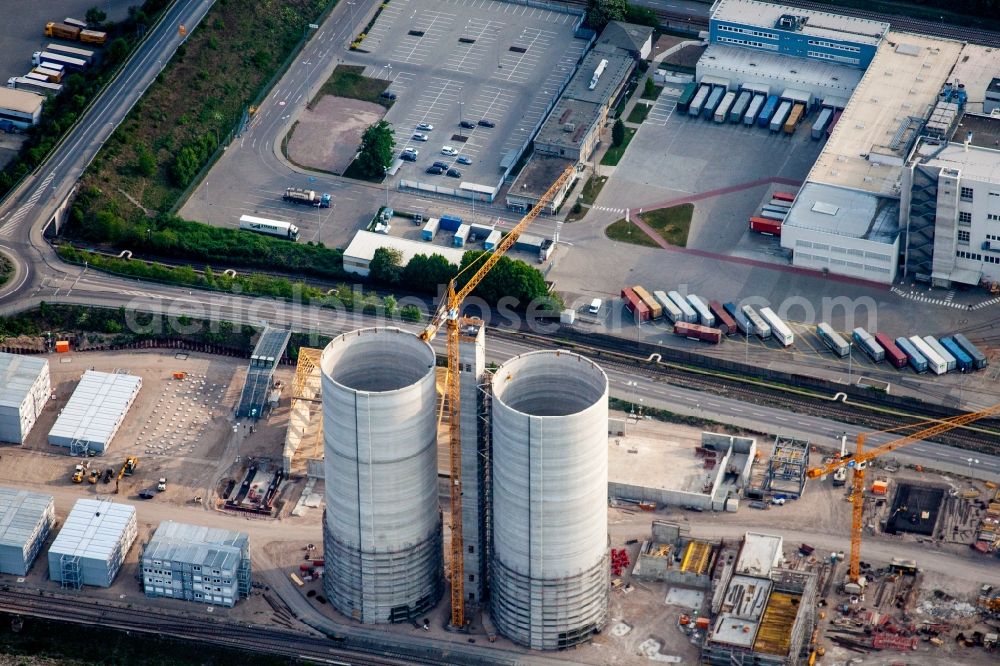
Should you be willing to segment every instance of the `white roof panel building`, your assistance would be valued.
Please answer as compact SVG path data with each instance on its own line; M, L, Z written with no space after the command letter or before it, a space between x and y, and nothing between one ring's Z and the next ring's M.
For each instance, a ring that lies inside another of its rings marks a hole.
M18 489L0 487L0 573L4 573L22 576L26 575L46 538L55 520L54 500L52 496Z
M88 370L83 375L80 382L49 433L48 440L51 445L73 448L87 446L98 453L106 451L142 386L142 377L126 374L99 372Z
M415 256L421 254L429 256L435 254L441 255L451 263L460 265L464 252L469 248L455 248L367 231L358 231L352 241L344 251L343 262L345 271L364 276L368 275L370 262L378 248L389 248L399 250L402 255L400 264L404 266Z
M22 443L34 424L49 398L51 386L48 359L0 352L0 441L18 443Z
M82 499L77 501L48 552L49 574L52 580L61 582L64 587L78 588L82 585L110 587L137 535L137 521L135 507L106 500Z

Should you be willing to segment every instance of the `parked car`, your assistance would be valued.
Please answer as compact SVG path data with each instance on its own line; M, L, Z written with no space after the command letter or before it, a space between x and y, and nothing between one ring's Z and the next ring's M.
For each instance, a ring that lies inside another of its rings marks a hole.
M474 122L467 120L463 120L459 123L460 127L468 129L473 129L477 126Z
M466 156L459 156L456 160L457 163L465 165L469 165L472 164L472 159Z
M423 131L432 131L434 128L432 124L422 122L416 125L416 129Z
M414 150L404 150L400 155L400 159L407 161L412 161L410 162L416 161L418 152Z
M418 132L413 133L411 138L414 140L423 142L428 141L428 136L426 133Z
M447 170L446 175L450 177L457 178L462 177L462 173L459 169L451 168Z
M439 175L445 172L443 169L437 166L431 166L426 169L426 173L434 175Z
M450 165L441 161L436 161L434 162L433 162L432 166L441 168L442 170L446 170L450 168Z
M392 101L397 99L397 95L395 93L388 91L383 91L380 95L381 98Z
M490 128L494 128L496 124L492 121L487 119L482 119L478 121L478 125L483 127Z
M458 155L458 151L454 148L448 145L442 147L440 153L447 156L454 156Z

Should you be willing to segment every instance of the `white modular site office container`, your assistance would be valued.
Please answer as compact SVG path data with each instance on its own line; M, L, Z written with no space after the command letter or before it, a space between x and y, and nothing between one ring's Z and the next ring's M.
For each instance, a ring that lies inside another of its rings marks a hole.
M49 365L47 359L4 353L0 353L0 442L23 444L25 438L31 430L49 398L51 390Z
M141 377L126 374L98 372L88 370L83 375L80 382L49 433L48 440L51 445L69 447L72 453L81 453L84 446L97 453L105 452L118 430L142 385Z
M26 575L47 537L55 520L54 500L52 496L18 489L0 487L0 573L22 576Z
M115 503L109 500L81 499L76 502L48 552L49 575L51 580L62 583L63 587L78 589L83 585L110 587L137 536L137 521L135 508L130 505Z

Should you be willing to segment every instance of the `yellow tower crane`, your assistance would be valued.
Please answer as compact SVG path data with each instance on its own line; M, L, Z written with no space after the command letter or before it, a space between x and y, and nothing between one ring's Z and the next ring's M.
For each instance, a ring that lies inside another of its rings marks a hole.
M493 252L482 255L483 262L469 265L451 280L434 316L419 337L428 342L432 341L443 324L447 329L447 361L446 390L449 420L450 494L451 533L449 570L451 575L451 626L462 629L466 625L464 601L464 566L462 522L462 490L461 465L459 342L459 323L461 307L464 300L514 244L521 233L530 225L567 181L575 168L571 166L566 169L532 208L498 244ZM471 270L475 272L460 289L457 285L462 274Z
M860 556L863 522L865 479L865 469L869 461L911 443L949 431L955 428L995 414L1000 413L1000 403L980 411L967 413L946 419L924 421L897 428L858 435L855 453L837 459L824 466L808 469L807 478L813 479L824 476L844 467L853 468L853 473L851 497L852 506L851 541L849 568L849 581L860 585ZM866 451L864 445L867 436L881 432L891 432L903 429L923 426L919 431L885 443Z

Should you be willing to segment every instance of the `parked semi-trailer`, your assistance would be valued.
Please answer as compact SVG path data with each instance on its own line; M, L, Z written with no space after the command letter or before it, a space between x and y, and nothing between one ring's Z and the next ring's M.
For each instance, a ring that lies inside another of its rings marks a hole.
M731 91L725 94L715 111L714 122L719 123L725 123L731 108L736 99L736 93Z
M688 323L697 323L698 319L698 315L685 298L678 291L668 291L668 296L683 313L683 320Z
M662 309L663 315L673 323L680 321L684 321L684 314L678 307L669 297L664 291L657 290L652 293L654 297Z
M941 375L947 373L947 366L945 362L923 339L915 335L908 338L913 347L926 359L928 369L932 371L935 375Z
M823 322L816 326L816 333L820 340L839 357L844 357L850 355L850 346L827 322Z
M639 285L636 285L632 287L633 292L644 302L649 310L651 320L659 319L662 316L663 312L662 308L655 298L643 287Z
M762 206L762 212L769 212L781 215L787 215L790 210L790 207L778 206L773 206L769 204Z
M745 305L740 309L752 325L753 333L762 339L766 339L771 337L772 331L770 325L749 305Z
M780 208L786 210L790 210L793 203L779 199L772 198L767 205L773 207Z
M732 106L729 113L729 123L739 123L743 118L753 98L752 92L748 90L743 90L738 96Z
M788 213L780 213L766 210L762 210L757 217L774 221L781 223L786 219Z
M794 342L794 335L789 326L768 307L764 307L760 309L760 315L771 327L773 337L777 339L785 347L791 346Z
M748 337L753 331L753 325L742 311L732 302L723 303L723 307L736 323L738 330Z
M714 315L711 312L705 301L695 295L691 294L686 297L689 303L698 315L698 323L711 328L715 327L716 323Z
M91 30L77 26L53 22L47 22L43 33L46 37L76 41L101 45L105 44L107 40L107 34L101 31Z
M708 306L712 313L716 319L716 326L725 335L734 335L737 331L737 325L735 321L720 302L716 300L708 301Z
M44 96L49 95L58 95L62 90L63 86L59 84L22 77L10 77L7 82L7 87L22 90Z
M895 342L896 346L907 356L907 360L910 366L916 373L921 374L927 371L928 367L928 362L907 338L903 337L896 337Z
M683 89L681 94L678 99L677 106L677 110L682 113L687 113L698 89L698 84L694 82L689 82Z
M951 372L957 369L957 359L947 351L934 336L925 336L921 339L945 362L945 372Z
M885 351L881 345L862 327L857 327L852 332L852 337L856 343L860 346L873 362L878 363L885 359Z
M792 108L792 103L786 100L785 101L781 101L770 121L769 128L771 132L780 132Z
M819 140L823 138L825 134L825 131L833 116L833 109L826 107L820 111L816 121L813 124L811 130L811 138L815 140Z
M47 66L47 62L61 65L68 70L81 71L87 68L88 64L85 60L78 58L48 51L40 51L32 53L32 65L37 66L42 65Z
M74 26L84 29L88 28L89 24L85 21L73 18L64 18L63 23L67 25Z
M795 200L795 195L790 192L771 192L771 199L777 199L791 203Z
M679 322L674 327L674 334L683 337L709 343L716 344L720 343L722 338L722 332L718 329L700 325L683 322Z
M709 84L702 84L695 95L688 108L688 115L692 117L697 117L701 112L709 95L712 90L712 86Z
M908 360L906 354L898 348L894 341L886 334L879 332L874 337L876 342L884 349L886 358L895 368L900 369L907 365Z
M793 134L798 125L805 115L805 104L798 102L793 105L788 117L785 121L782 129L785 134Z
M831 136L842 115L842 111L838 110L834 114L825 131L827 137Z
M973 370L974 365L971 357L950 337L944 337L940 339L940 343L955 359L957 368L962 372L969 372Z
M46 80L52 83L61 83L62 77L63 76L62 71L40 66L33 69L32 72L46 77Z
M622 288L621 295L625 308L631 313L636 323L640 323L644 321L648 321L650 317L650 313L648 308L645 304L634 292L631 288Z
M86 61L88 64L92 64L94 57L94 51L55 43L49 43L44 49L44 51L65 55Z
M245 230L288 239L294 241L298 239L299 233L299 228L288 222L263 218L247 215L242 215L239 221L239 228Z
M961 333L954 333L951 337L958 346L969 355L972 360L975 369L980 369L984 368L989 364L984 354Z
M782 221L756 216L749 219L749 229L762 234L780 237L781 233Z
M752 98L746 112L743 117L743 124L747 126L753 126L757 121L760 112L765 104L767 97L762 93L756 93Z
M780 99L777 95L769 95L767 99L760 111L757 121L759 126L766 128L770 124L771 120L774 115L779 103Z
M717 108L726 92L726 88L723 86L714 86L708 97L702 112L703 119L711 120Z
M320 194L313 190L309 190L295 187L286 188L283 198L284 201L299 204L323 208L329 208L331 204L331 197L328 193Z
M25 74L23 78L29 79L35 81L50 82L50 78L46 75L32 71Z

